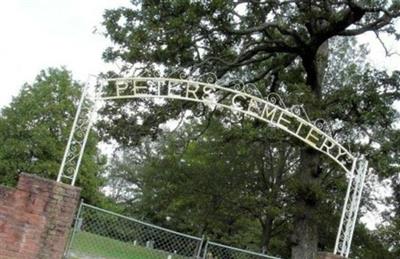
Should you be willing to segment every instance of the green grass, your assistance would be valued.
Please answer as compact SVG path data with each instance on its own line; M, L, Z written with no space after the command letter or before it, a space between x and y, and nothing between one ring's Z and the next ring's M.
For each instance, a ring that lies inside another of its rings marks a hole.
M141 246L134 246L133 243L124 242L86 232L80 231L75 234L73 242L71 247L69 259L165 259L168 257L169 253L162 251L148 248ZM176 255L172 255L172 259L182 259L187 257Z

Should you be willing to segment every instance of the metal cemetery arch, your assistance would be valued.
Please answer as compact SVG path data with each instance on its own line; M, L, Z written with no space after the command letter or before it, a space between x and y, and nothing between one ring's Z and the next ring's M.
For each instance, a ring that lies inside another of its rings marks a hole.
M79 104L57 179L60 182L68 182L74 186L77 177L84 150L93 120L93 116L96 112L96 102L119 99L146 98L153 98L176 99L188 101L200 102L212 107L219 107L224 108L247 115L265 122L284 131L306 143L306 144L323 153L329 157L345 170L349 177L349 181L334 250L334 253L347 257L349 253L365 178L368 168L368 163L364 158L355 156L334 139L323 131L323 128L310 121L302 106L297 105L287 109L277 94L271 94L265 99L253 95L245 92L223 87L217 84L181 79L158 77L134 77L131 78L108 79L107 84L110 88L105 95L89 96L89 84L84 88ZM87 99L92 101L92 105L84 105Z

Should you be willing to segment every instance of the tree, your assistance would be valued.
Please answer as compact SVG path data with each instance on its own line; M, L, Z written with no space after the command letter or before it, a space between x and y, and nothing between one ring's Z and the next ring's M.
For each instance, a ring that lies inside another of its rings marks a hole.
M19 94L12 101L10 105L2 108L0 118L0 160L0 182L7 185L14 185L17 180L19 173L24 172L55 180L59 169L77 107L82 87L79 83L73 80L70 72L63 68L50 68L40 72L32 84L25 84ZM99 192L99 188L102 184L101 171L104 160L97 149L98 138L93 130L89 137L84 156L80 175L76 183L82 187L82 197L93 203L98 203L103 199L103 195Z
M217 120L213 120L205 133L198 137L200 130L204 127L203 122L188 121L175 132L165 132L165 136L156 142L146 141L132 151L125 150L123 155L118 157L117 161L112 163L110 175L118 185L113 187L118 191L117 199L128 204L126 212L164 226L195 235L206 235L213 240L259 251L283 255L283 251L288 251L288 247L270 245L280 233L287 233L286 229L291 220L286 210L281 205L290 202L286 191L282 190L282 173L277 172L272 176L271 171L290 171L282 161L278 167L268 161L274 157L264 155L274 152L272 145L265 145L266 139L255 141L247 136L261 134L260 130L254 129L250 122L244 122L242 126L231 128ZM272 132L270 128L264 128L262 132L266 135ZM243 136L242 131L251 132L251 134ZM290 155L288 149L286 155ZM254 228L254 232L248 231Z
M335 126L356 124L358 132L348 127L337 130L337 138L343 138L344 143L352 146L353 141L362 135L370 135L370 131L385 128L385 124L377 128L372 123L373 119L363 116L369 106L364 106L372 96L366 95L357 99L356 85L352 84L342 88L344 82L331 86L323 81L329 56L337 55L336 49L329 48L329 41L336 37L351 37L370 31L397 35L392 23L400 14L398 1L267 1L132 1L133 9L121 8L114 10L108 10L105 14L106 35L113 41L114 46L105 51L104 58L109 61L122 60L126 65L125 70L139 66L151 68L154 64L163 65L169 68L185 68L190 70L192 74L215 71L219 78L226 76L239 78L248 83L255 83L262 95L266 96L268 92L295 93L301 96L307 110L312 118L323 117L335 122ZM318 230L315 221L321 204L320 189L323 172L322 167L323 161L318 152L310 148L302 148L299 156L300 160L295 179L296 207L292 244L292 258L311 258L318 248ZM181 108L173 101L162 107L144 101L134 107L147 106L153 113L141 117L139 126L128 113L118 118L112 115L115 110L109 106L103 112L111 119L102 123L104 136L115 139L121 143L128 145L136 144L141 136L149 135L156 136L160 133L159 125L181 113ZM116 122L118 126L129 124L124 130L117 132L110 121ZM197 106L184 104L184 109L198 110ZM368 150L377 157L381 158L379 149ZM342 99L343 94L352 94L348 101ZM375 97L383 94L369 89ZM326 104L338 103L343 106L327 106ZM364 76L361 80L368 78L369 71ZM345 133L352 133L347 137Z
M291 146L296 146L295 142L275 129L254 127L253 120L240 120L236 123L232 123L230 114L224 113L225 122L215 118L205 122L198 119L186 120L184 124L174 132L164 131L160 138L154 142L147 140L132 151L125 151L123 156L117 156L117 161L112 164L112 170L109 175L116 184L111 188L117 190L117 200L126 204L128 208L125 212L173 229L198 235L205 234L214 240L259 251L266 251L270 254L288 257L289 244L287 240L293 224L294 196L297 183L292 175L296 170L298 154ZM346 184L343 173L331 165L323 167L321 186L317 186L321 210L315 222L319 227L319 249L331 250L339 222L340 212L337 208L342 205ZM385 135L388 131L378 126L388 120L393 120L387 110L394 99L376 95L375 89L381 79L369 71L353 79L352 85L357 86L359 92L368 92L359 103L377 99L386 103L374 102L373 108L368 114L369 119L378 125L374 132ZM356 230L352 258L365 258L365 255L382 254L391 259L389 251L385 249L375 234L367 231L361 223ZM328 100L336 103L337 95L357 96L351 93L353 87L345 87L343 91L333 94ZM340 105L350 106L353 101L350 97L348 101L329 109L336 114ZM356 126L339 128L347 136L355 135L351 132ZM342 110L349 116L348 120L359 119L351 114L351 109L346 108ZM279 157L273 153L285 151ZM342 80L340 72L335 79ZM386 172L389 170L381 166L380 170ZM387 119L383 114L389 114ZM388 84L385 89L390 89Z
M392 184L393 195L387 201L387 209L384 214L384 222L378 229L377 233L379 236L381 241L396 259L400 256L400 173L396 173L392 178L391 186Z

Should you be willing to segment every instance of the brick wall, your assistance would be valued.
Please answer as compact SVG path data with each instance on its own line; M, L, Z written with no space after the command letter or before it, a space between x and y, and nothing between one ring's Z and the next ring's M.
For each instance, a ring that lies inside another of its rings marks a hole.
M49 259L57 259L62 257L76 208L79 202L80 188L75 187L53 181L36 176L27 174L21 174L16 188L12 188L0 186L0 258L14 259L21 258L28 259L32 258Z

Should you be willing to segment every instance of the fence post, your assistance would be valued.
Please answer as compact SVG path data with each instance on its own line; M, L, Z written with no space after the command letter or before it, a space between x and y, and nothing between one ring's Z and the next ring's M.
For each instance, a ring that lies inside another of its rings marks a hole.
M71 247L76 233L81 226L80 219L82 209L84 202L83 204L83 199L81 199L78 211L77 212L74 222L74 227L71 236L70 235L69 241L64 254L64 258L68 258L69 256L70 249Z
M209 242L208 238L207 238L204 248L203 255L203 259L206 259L207 255L208 244Z
M200 258L199 259L201 258L201 253L202 249L205 236L203 234L200 242L199 245L199 247L197 249L196 258Z

